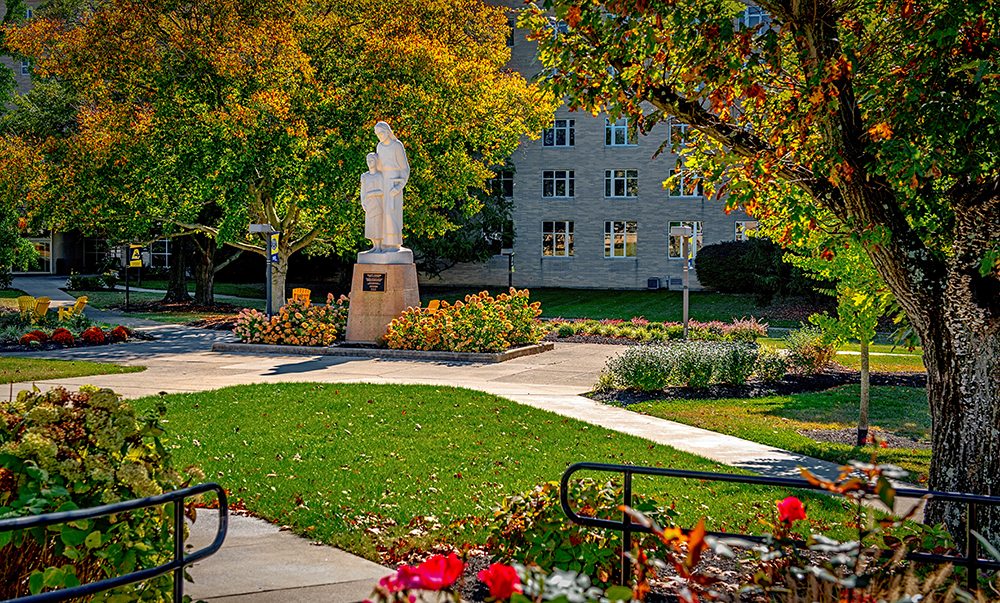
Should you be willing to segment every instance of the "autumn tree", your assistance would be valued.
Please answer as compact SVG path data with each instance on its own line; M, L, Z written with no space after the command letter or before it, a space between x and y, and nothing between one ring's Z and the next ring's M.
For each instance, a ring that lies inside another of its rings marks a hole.
M929 487L934 490L1000 496L1000 125L1000 4L983 0L867 0L757 0L770 20L743 20L747 5L727 0L547 0L526 12L522 22L537 40L547 88L574 107L632 117L643 132L666 138L664 123L672 119L692 126L691 146L682 158L683 167L704 179L708 189L759 217L775 217L785 222L783 241L803 237L827 212L846 236L862 248L920 336L928 375L928 400L933 423L933 452ZM943 523L962 542L965 507L931 501L927 520ZM981 524L994 543L1000 541L1000 508L982 512Z
M217 0L183 4L161 0L90 2L85 10L41 18L7 32L20 51L36 58L36 73L71 88L80 98L80 128L58 154L59 187L49 187L43 205L97 209L97 213L172 225L182 231L202 233L214 242L265 255L265 241L247 236L247 224L266 222L282 232L273 285L282 292L290 256L298 252L348 255L365 246L362 235L363 213L357 198L358 178L365 169L364 155L375 148L373 125L384 118L406 145L413 172L406 190L405 235L436 236L456 228L448 212L459 206L464 216L476 213L482 204L470 195L515 148L520 135L542 129L546 104L532 102L532 91L520 76L505 71L507 23L502 12L474 0L249 1ZM71 182L83 177L106 194L79 199ZM29 143L45 148L46 140Z

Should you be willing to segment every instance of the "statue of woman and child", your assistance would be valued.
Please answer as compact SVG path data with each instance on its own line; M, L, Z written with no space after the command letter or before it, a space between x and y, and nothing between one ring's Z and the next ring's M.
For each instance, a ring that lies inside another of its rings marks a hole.
M365 213L365 237L372 241L373 247L369 250L358 254L358 263L369 264L389 264L412 263L412 251L402 247L402 228L403 190L411 173L404 147L386 122L379 121L374 128L379 141L375 152L367 154L366 159L369 171L361 175L361 203Z

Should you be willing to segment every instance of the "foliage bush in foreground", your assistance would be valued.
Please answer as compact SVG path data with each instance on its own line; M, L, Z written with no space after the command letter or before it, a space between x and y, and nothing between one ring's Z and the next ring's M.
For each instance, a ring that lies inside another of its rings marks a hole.
M818 327L804 326L799 329L790 331L784 338L788 347L790 363L797 371L806 374L812 374L817 372L832 361L836 354L836 348L822 329Z
M238 317L233 334L243 342L278 345L317 346L329 346L344 335L348 311L348 298L344 295L336 299L332 294L328 294L326 305L312 304L309 300L291 301L284 305L277 314L268 319L264 313L257 310L249 309L243 310Z
M608 360L597 383L599 388L637 389L645 391L654 391L670 385L693 387L704 387L712 383L723 383L731 385L743 385L755 372L760 371L759 348L751 344L728 342L681 341L658 345L642 345L629 347L622 353Z
M536 566L547 572L558 568L572 570L591 577L598 585L620 581L622 544L620 532L582 526L569 521L559 505L559 482L547 482L519 496L506 497L494 511L494 519L490 525L489 545L499 560L505 562L517 561ZM616 509L623 498L623 488L610 482L600 483L592 479L584 479L571 483L570 502L580 516L620 519L621 515ZM676 512L660 507L642 495L633 494L633 505L650 516L669 518L676 516Z
M683 324L674 322L651 322L641 317L634 317L629 322L616 319L597 320L581 319L554 319L545 322L545 329L556 332L561 337L576 335L589 335L635 339L640 341L661 342L683 338ZM752 343L759 337L766 337L768 324L758 322L752 317L725 323L718 321L702 322L689 320L689 339L708 341L732 341Z
M511 288L509 293L501 294L494 298L484 291L477 295L470 295L452 305L443 301L439 309L431 311L425 308L409 308L390 323L386 340L387 346L394 349L435 350L463 352L501 352L513 346L535 343L541 338L543 331L534 320L541 312L539 302L529 302L529 291Z
M0 517L16 517L83 508L154 495L200 481L205 477L198 468L190 467L182 473L171 467L169 454L159 440L164 431L158 422L165 412L165 406L150 416L137 417L134 409L111 390L84 387L73 394L59 387L45 393L21 391L16 401L0 403ZM0 533L0 600L91 582L160 564L172 558L171 518L174 510L162 507L72 524L53 525L48 528ZM168 575L145 583L123 587L97 596L94 601L131 601L168 602L171 598L172 578Z

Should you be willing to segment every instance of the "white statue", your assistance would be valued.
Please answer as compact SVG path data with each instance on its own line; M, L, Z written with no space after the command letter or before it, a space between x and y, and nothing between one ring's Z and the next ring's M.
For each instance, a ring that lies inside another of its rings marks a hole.
M376 124L374 129L379 141L376 152L367 156L369 171L361 176L362 204L366 214L365 236L372 240L373 248L358 254L358 262L364 264L388 264L413 263L412 251L402 247L402 216L404 200L403 191L411 172L403 145L395 136L387 123L381 121Z
M376 153L369 153L365 158L370 171L361 175L361 203L366 215L365 222L365 237L371 240L374 245L370 251L381 254L382 250L384 213L383 198L383 178L378 169L378 157Z

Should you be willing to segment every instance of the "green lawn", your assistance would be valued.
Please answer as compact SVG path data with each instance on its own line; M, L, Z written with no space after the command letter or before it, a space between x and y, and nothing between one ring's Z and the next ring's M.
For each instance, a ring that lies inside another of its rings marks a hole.
M550 288L530 289L530 300L541 302L542 316L552 318L630 319L640 315L651 321L681 321L683 317L682 292L663 290L605 290ZM691 292L689 302L689 314L691 319L702 321L720 320L725 322L746 317L765 315L767 309L756 306L751 296L701 292ZM421 299L424 306L430 299L442 299L450 302L481 290L473 288L432 286L421 286ZM798 321L782 320L768 320L774 326L798 326ZM505 288L489 288L490 292L495 295L504 292Z
M123 366L114 364L78 361L47 360L30 358L18 358L0 357L0 383L5 384L85 376L139 372L146 369L141 366Z
M14 289L5 289L0 291L0 299L14 299L18 297L26 295L26 293L22 291Z
M692 400L651 402L629 406L630 410L695 426L830 461L844 463L849 459L868 459L873 449L818 442L799 434L798 430L856 428L860 393L858 385L847 385L819 393L732 400ZM926 389L900 387L871 387L870 425L925 441L930 439L931 421L927 406ZM899 465L912 473L911 479L928 473L931 450L891 449L877 449L878 461Z
M215 282L213 290L216 295L230 295L240 297L265 299L266 295L265 286L263 283L257 284L233 283L225 283ZM166 291L169 282L165 280L143 280L141 288L156 289ZM192 293L195 291L195 283L190 281L187 285L188 291Z
M379 547L402 539L416 548L438 539L459 543L484 541L484 525L503 496L522 493L545 481L558 480L568 464L580 461L623 463L726 472L736 470L696 456L480 392L451 387L300 383L239 386L204 393L168 395L163 399L168 409L166 428L178 464L196 463L231 492L232 500L269 519L291 527L295 531L377 561ZM681 525L692 526L704 515L711 529L761 531L753 508L768 509L787 494L782 489L636 478L635 490L677 505ZM819 528L839 530L848 519L842 500L810 495L810 514ZM134 404L142 411L161 399L145 397ZM424 535L413 535L414 525L428 532ZM415 517L434 517L411 524Z
M88 296L88 305L100 309L105 309L112 305L125 303L125 291L68 291L69 294L78 297L82 295ZM150 301L159 301L163 299L163 294L159 293L139 292L130 292L129 297L130 303L136 303ZM264 309L264 302L260 300L242 300L227 299L218 301L241 307L248 307L260 309ZM134 314L145 319L151 316L144 314ZM161 316L169 317L169 313Z
M926 371L922 358L922 350L919 346L911 352L904 347L883 344L874 344L869 346L869 358L870 370L888 372L922 372ZM850 368L860 369L860 354L838 354L835 359L836 362ZM783 338L770 337L758 338L758 343L781 349L788 348ZM840 346L838 350L857 352L861 351L858 343L847 343Z

